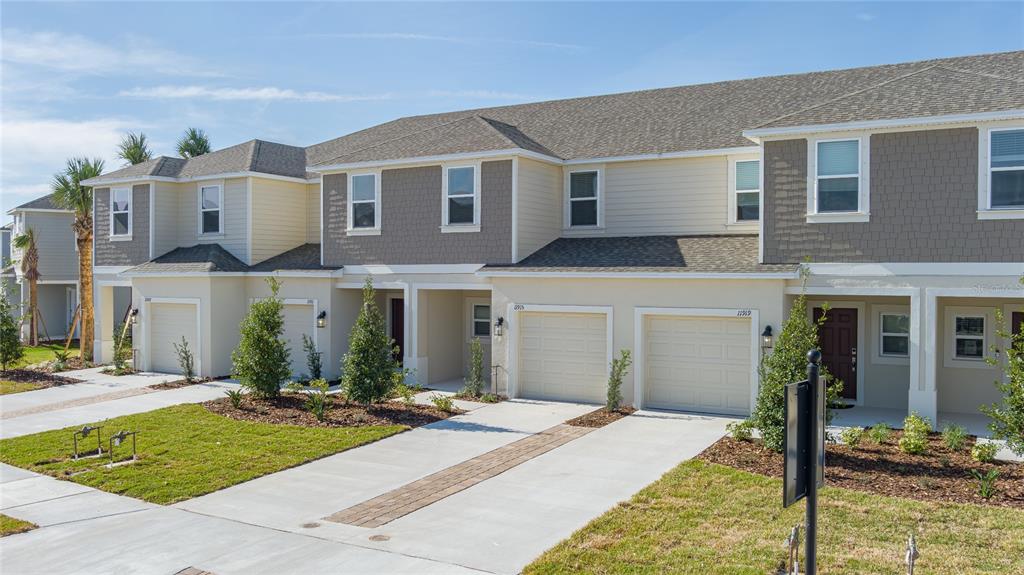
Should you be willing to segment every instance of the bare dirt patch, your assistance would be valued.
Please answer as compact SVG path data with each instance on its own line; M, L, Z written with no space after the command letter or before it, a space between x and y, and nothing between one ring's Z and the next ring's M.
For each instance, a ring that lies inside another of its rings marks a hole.
M258 399L247 396L243 397L240 407L235 409L227 397L202 403L211 412L234 419L267 423L294 425L310 427L351 427L401 425L416 427L436 422L460 414L460 410L449 413L432 406L418 405L407 405L401 402L392 401L369 406L347 403L335 398L324 422L320 422L304 407L305 399L303 394L286 393L275 399Z
M44 371L32 369L14 369L0 372L0 379L24 383L31 383L37 385L41 388L45 388L78 383L82 383L82 380L69 377L62 376Z
M980 504L1024 509L1024 464L998 461L989 464L976 462L969 456L972 440L963 451L951 451L943 444L940 433L929 436L928 453L920 455L910 455L899 450L896 444L902 432L894 431L888 442L878 445L866 440L855 448L840 444L827 443L825 475L827 485L891 496L931 501ZM741 441L725 436L701 454L698 459L772 477L783 477L783 456L766 448L758 441ZM986 474L991 469L998 470L995 495L988 500L978 494L979 482L971 473L971 469Z
M600 428L629 415L637 411L630 407L620 407L619 409L610 412L603 408L593 411L567 421L566 424L579 427Z

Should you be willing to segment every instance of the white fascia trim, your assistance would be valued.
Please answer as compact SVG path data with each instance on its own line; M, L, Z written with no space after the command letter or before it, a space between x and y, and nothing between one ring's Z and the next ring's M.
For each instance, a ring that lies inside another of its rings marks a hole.
M821 276L981 276L1001 276L1018 277L1024 273L1024 263L983 263L979 262L963 263L911 263L813 263L805 264L812 275Z
M116 275L125 272L133 266L93 266L93 275Z
M921 288L913 287L858 286L841 287L827 286L787 286L783 292L788 295L797 295L804 294L816 296L905 296L914 297L920 293Z
M7 215L14 215L19 212L27 212L50 213L59 213L74 214L74 211L70 210L56 209L28 208L13 208L7 211Z
M726 155L760 153L760 146L738 147L658 153L623 156L614 156L594 158L581 158L562 161L564 165L638 161L700 157Z
M743 136L756 142L760 137L854 130L886 128L909 126L924 126L942 124L984 121L1010 120L1024 118L1024 109L965 114L956 114L924 117L891 119L797 126L773 128L759 128L742 131Z
M410 164L423 164L498 157L516 156L527 157L541 161L558 164L563 164L563 159L516 148L499 150L459 153L394 159L344 163L313 166L306 166L307 171L319 173L357 169Z
M238 171L179 178L160 176L152 176L125 178L114 178L106 179L101 176L83 181L82 184L92 187L103 186L110 184L130 183L161 182L179 183L198 182L207 180L250 177L257 177L267 179L299 183L313 183L319 180L271 174L253 171Z
M489 271L483 270L475 274L481 277L516 277L579 278L641 279L725 279L748 280L756 279L773 280L798 279L799 275L798 271L790 272L742 273L708 273L686 272L581 272L570 271L558 272L518 271Z
M409 274L474 274L486 264L425 264L423 265L347 265L343 267L344 275L386 275Z
M244 275L251 277L304 277L302 278L319 277L328 278L333 277L333 270L279 270L281 271L263 272L244 272Z
M130 272L120 274L120 277L135 278L165 277L240 277L250 275L250 272Z

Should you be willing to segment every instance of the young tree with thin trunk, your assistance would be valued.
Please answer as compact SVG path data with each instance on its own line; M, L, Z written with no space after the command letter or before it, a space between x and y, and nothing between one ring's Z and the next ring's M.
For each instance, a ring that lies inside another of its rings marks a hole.
M79 307L81 316L80 343L80 357L85 362L93 362L94 323L92 253L93 229L93 188L81 184L82 181L102 175L104 163L101 159L73 158L68 160L64 171L55 175L52 185L54 203L61 208L73 211L75 215L72 227L75 234L79 260Z
M23 233L15 237L12 241L12 246L20 251L20 267L24 279L28 281L30 297L27 315L29 323L29 345L38 346L37 314L38 306L38 282L40 275L38 270L39 256L33 228L27 228Z
M149 161L152 157L152 151L149 149L147 139L144 133L136 133L129 132L123 138L118 146L118 157L126 161L126 165L133 165Z
M191 158L206 154L211 151L211 147L209 139L204 130L190 127L186 129L185 133L177 142L177 151L182 158Z

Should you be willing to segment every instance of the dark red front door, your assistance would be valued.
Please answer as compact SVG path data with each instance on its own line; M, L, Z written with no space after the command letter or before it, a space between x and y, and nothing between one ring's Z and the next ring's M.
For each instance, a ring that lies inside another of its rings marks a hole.
M1024 312L1013 312L1011 318L1012 333L1016 334L1019 333L1024 332Z
M390 311L391 323L390 327L391 337L395 340L395 344L398 348L398 352L395 359L401 362L404 352L404 299L396 299L390 299Z
M826 320L819 328L819 343L822 354L822 362L827 368L830 374L843 382L841 397L856 400L857 325L857 308L830 308L826 315ZM814 308L814 321L819 319L824 311L820 308Z

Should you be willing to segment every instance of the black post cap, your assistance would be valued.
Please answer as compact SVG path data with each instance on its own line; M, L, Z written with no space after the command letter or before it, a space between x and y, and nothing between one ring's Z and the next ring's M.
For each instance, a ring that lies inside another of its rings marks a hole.
M811 349L807 354L808 363L817 364L820 362L821 356L821 352L817 349Z

